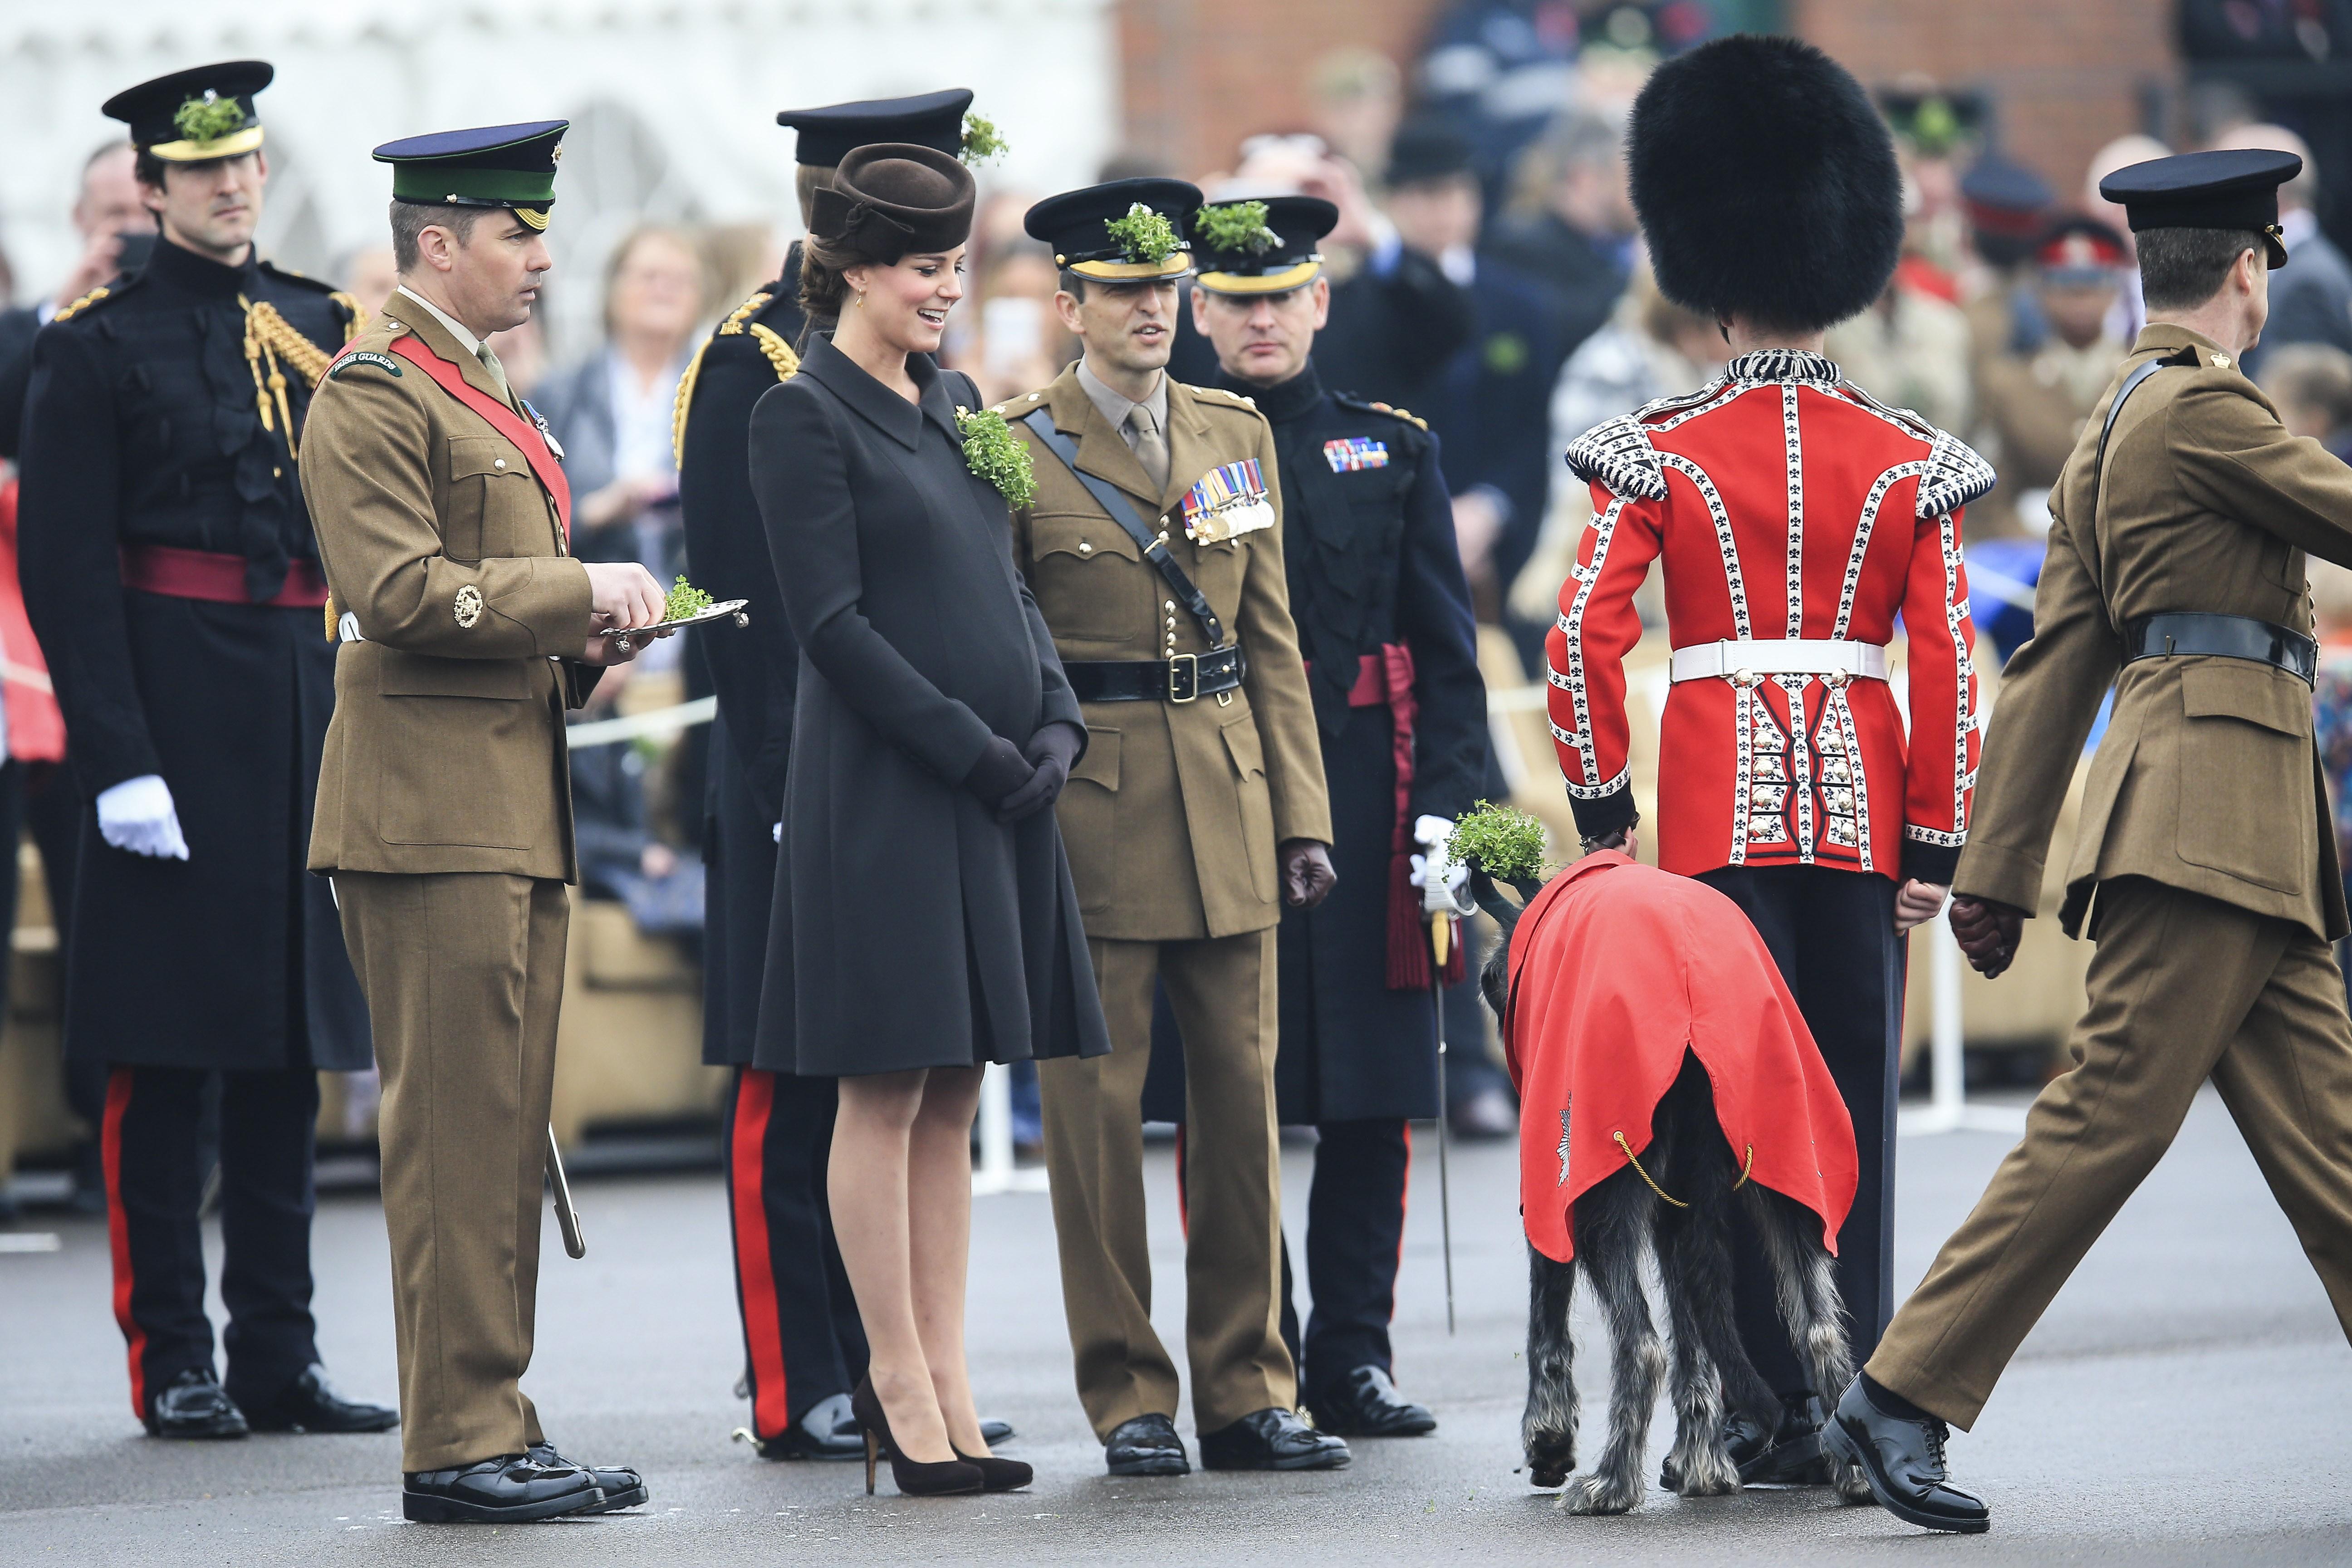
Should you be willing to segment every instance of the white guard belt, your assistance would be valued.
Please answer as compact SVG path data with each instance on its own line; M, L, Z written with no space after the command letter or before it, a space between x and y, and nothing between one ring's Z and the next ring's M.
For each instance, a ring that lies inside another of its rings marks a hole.
M1722 678L1750 686L1759 679L1780 674L1886 679L1889 672L1886 647L1845 640L1809 639L1727 640L1674 649L1670 666L1673 683Z

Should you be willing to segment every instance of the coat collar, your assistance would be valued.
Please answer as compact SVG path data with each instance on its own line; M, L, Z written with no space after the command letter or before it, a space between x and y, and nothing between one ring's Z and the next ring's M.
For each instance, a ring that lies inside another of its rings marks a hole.
M1159 509L1158 492L1130 448L1079 383L1075 361L1047 387L1045 395L1057 430L1078 438L1076 466L1082 471L1109 482L1155 511ZM1171 485L1180 470L1174 460L1174 435L1180 390L1172 382L1170 387Z
M2221 368L2233 364L2236 361L2213 340L2179 324L2169 322L2150 322L2142 328L2131 350L2134 356L2148 353L2169 353L2192 349L2200 362Z
M457 366L466 383L495 402L506 402L506 396L477 355L464 348L431 311L411 307L403 297L395 293L385 305L385 319L398 321L443 359Z
M1727 382L1751 384L1791 383L1824 386L1835 385L1843 379L1838 364L1822 354L1798 349L1764 349L1734 357L1726 367L1724 377Z
M177 245L159 234L144 270L150 276L194 293L219 298L232 298L241 291L251 292L257 287L259 274L257 248L249 246L245 262L236 267L219 263Z
M919 387L919 402L911 403L878 381L835 347L830 332L812 334L810 345L802 361L801 373L811 375L881 431L910 450L919 447L923 421L928 416L959 445L961 439L940 371L928 354L911 354L908 370Z
M1314 363L1308 358L1298 374L1287 380L1268 386L1237 378L1221 369L1215 384L1253 400L1258 411L1277 426L1304 416L1322 402L1323 392Z

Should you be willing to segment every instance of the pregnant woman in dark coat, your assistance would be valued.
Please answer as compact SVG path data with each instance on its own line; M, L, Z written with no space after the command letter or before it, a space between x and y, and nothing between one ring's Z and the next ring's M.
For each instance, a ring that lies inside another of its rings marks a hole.
M888 1453L902 1492L977 1491L1025 1485L1029 1467L990 1458L973 1411L962 1334L970 1218L969 1140L984 1063L1108 1051L1070 873L1051 805L1086 742L1082 718L1037 608L1012 565L1007 498L976 466L1019 488L987 455L1013 446L964 434L962 415L982 405L970 380L932 363L948 311L960 298L973 184L961 163L928 148L887 143L853 151L815 201L801 291L812 317L838 316L835 333L810 340L799 374L762 395L751 422L751 474L790 620L803 651L761 1027L762 1052L842 1081L828 1184L836 1233L871 1348L870 1376L852 1398L870 1447Z

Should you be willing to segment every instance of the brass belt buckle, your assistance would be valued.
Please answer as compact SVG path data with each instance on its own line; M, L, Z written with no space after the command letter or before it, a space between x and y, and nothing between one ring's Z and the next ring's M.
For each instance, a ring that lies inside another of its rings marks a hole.
M1199 655L1192 653L1173 655L1168 661L1168 700L1173 704L1185 704L1196 700L1199 694ZM1180 671L1189 668L1190 682L1180 679Z

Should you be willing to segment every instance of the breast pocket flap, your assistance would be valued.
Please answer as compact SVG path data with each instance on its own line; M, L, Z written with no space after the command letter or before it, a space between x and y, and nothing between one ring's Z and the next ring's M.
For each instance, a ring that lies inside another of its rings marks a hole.
M1132 562L1141 558L1136 542L1120 527L1103 516L1064 514L1034 518L1031 526L1033 548L1036 556L1066 555L1084 561L1116 556Z

